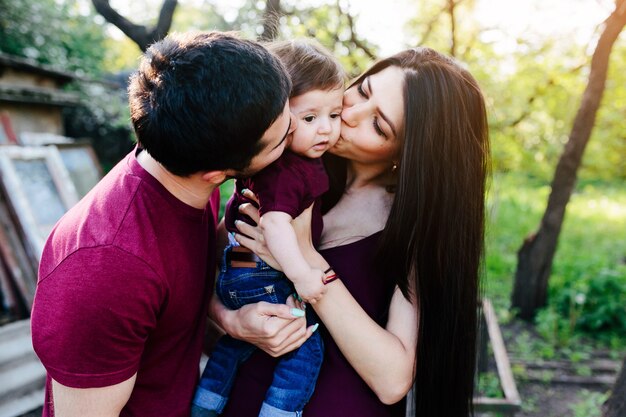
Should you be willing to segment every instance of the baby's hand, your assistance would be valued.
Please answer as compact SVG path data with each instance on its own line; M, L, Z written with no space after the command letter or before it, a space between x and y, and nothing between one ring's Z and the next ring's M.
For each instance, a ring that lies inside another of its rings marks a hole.
M301 276L297 279L293 281L298 295L306 302L313 304L320 300L327 290L327 287L323 284L324 272L318 269L311 268L308 273Z

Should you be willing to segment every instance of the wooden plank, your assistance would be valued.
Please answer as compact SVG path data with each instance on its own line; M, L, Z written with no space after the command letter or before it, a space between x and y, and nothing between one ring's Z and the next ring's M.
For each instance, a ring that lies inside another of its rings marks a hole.
M30 147L4 146L0 149L0 170L2 182L6 192L7 200L11 205L35 259L34 266L38 263L47 237L54 225L63 214L78 201L78 196L74 185L57 149L53 147Z
M589 376L567 375L546 375L536 371L528 371L525 380L532 382L541 382L553 384L572 385L601 386L611 387L615 382L617 378L617 375L601 375Z
M36 283L27 281L14 255L14 253L9 240L4 230L0 226L0 255L4 264L6 267L8 272L10 272L11 280L18 289L22 299L25 304L29 312L32 307L32 302L34 295ZM14 313L18 313L19 303L15 298L12 303ZM13 293L11 284L8 281L10 276L6 275L7 285L11 293Z
M521 402L520 397L512 373L510 364L501 333L498 325L496 316L491 303L489 299L484 299L482 304L488 332L495 358L502 389L504 393L506 400L514 405L520 406Z
M58 150L62 160L77 191L79 199L83 197L99 182L103 175L103 172L97 157L90 143L86 142L76 142L69 144L58 144L54 145Z
M26 104L37 104L53 106L70 106L80 104L80 97L75 93L46 87L30 86L23 86L7 85L0 85L0 100L7 102Z
M520 409L519 405L511 403L509 400L503 399L484 397L478 397L473 399L474 409L477 412L493 412L504 413L512 415Z
M489 336L488 334L486 322L483 314L481 314L479 322L478 344L477 355L478 355L477 362L477 371L476 378L481 373L487 372L489 360L488 349Z
M9 115L5 110L0 113L0 118L1 128L4 133L5 138L7 144L18 145L18 140L13 128L11 122ZM4 145L4 140L3 143Z
M579 367L584 366L594 371L618 373L620 368L621 363L617 361L606 359L599 359L575 362L562 360L545 360L531 361L519 359L511 357L510 359L511 363L523 365L525 368L532 369L543 369L566 370L574 370Z
M505 415L512 416L521 409L521 400L511 371L510 364L492 305L488 299L484 299L482 304L484 320L481 324L482 332L486 327L486 332L493 349L501 385L505 398L474 397L473 400L474 407L476 412L496 412ZM412 405L412 401L413 390L418 388L414 386L407 396L407 402L406 417L415 417L415 411ZM479 351L486 350L486 341L479 343ZM483 360L479 356L479 362Z
M25 303L25 307L30 311L37 281L36 274L31 261L23 245L17 229L11 218L8 207L4 198L0 192L0 255L6 264L9 273L11 278L21 293Z
M19 307L19 303L10 279L4 268L3 262L0 262L0 303L2 303L2 308L0 309L0 313L4 314L8 314L10 319L18 315ZM2 232L1 227L0 229L0 235Z

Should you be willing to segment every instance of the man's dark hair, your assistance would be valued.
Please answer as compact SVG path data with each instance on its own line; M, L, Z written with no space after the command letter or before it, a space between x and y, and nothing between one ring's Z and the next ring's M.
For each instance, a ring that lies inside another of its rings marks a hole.
M203 32L170 35L150 47L143 56L139 69L131 78L128 90L131 118L139 145L173 174L187 176L200 171L231 169L241 171L249 165L250 161L261 149L260 139L269 127L282 113L291 88L290 78L279 60L258 43L238 38L234 33Z

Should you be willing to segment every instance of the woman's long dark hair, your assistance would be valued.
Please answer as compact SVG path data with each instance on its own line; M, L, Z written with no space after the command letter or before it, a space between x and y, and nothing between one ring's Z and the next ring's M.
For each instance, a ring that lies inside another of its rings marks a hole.
M377 63L355 82L392 65L403 69L405 74L404 97L404 128L400 138L402 142L394 201L382 236L378 258L387 277L394 279L407 300L416 295L419 313L415 379L415 416L464 417L473 414L472 402L474 381L480 288L479 281L484 239L484 198L489 165L489 147L486 112L484 98L474 78L455 61L427 48L417 48L404 51ZM332 191L329 196L333 205L345 188L345 162L330 158L329 165ZM344 166L337 171L332 167L338 163Z

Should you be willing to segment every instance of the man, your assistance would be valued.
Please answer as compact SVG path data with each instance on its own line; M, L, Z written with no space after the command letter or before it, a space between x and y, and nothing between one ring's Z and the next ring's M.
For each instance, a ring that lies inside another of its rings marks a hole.
M279 61L258 44L217 32L172 35L150 46L128 88L131 117L139 146L119 163L92 191L60 220L48 239L41 260L38 286L32 313L33 346L48 372L44 416L70 417L77 416L188 416L197 379L208 305L212 291L215 267L216 218L219 205L218 186L228 177L253 174L273 161L283 152L286 137L294 128L287 101L291 83ZM282 334L283 328L304 327L303 319L295 319L287 306L264 306L236 313L249 330L276 348L285 338L293 345L293 337ZM267 317L273 317L274 329L267 331Z

